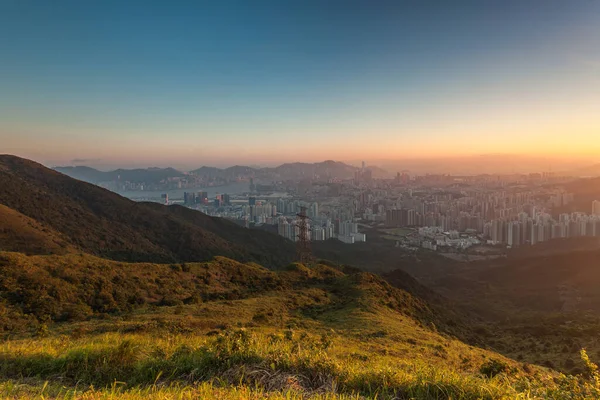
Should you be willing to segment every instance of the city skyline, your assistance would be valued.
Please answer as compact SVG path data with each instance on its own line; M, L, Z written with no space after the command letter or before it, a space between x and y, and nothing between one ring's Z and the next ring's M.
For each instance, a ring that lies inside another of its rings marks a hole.
M64 1L51 4L40 2L6 2L0 6L0 86L0 136L2 151L48 163L68 165L74 160L98 160L109 166L174 166L254 164L273 165L287 161L358 160L396 160L402 158L466 157L491 153L589 159L600 153L600 46L600 2L518 1L484 3L463 1L449 4L390 2L304 2L300 5L267 2L251 5L239 1L214 4L121 3L108 1L96 4Z

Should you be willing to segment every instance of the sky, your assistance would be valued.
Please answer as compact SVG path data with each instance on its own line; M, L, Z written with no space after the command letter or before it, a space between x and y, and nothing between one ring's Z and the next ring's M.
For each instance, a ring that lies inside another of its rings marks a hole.
M126 166L181 166L249 164L266 165L284 161L357 160L383 160L497 154L600 158L600 0L406 1L300 0L272 1L124 1L0 0L0 153L15 154L53 165L78 164Z

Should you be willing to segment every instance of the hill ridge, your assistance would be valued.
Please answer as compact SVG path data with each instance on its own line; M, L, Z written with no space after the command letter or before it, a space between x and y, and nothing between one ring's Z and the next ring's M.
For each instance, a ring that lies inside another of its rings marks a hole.
M294 251L292 243L276 235L262 231L251 231L227 220L211 217L197 211L177 206L166 206L152 203L134 202L100 187L74 179L32 161L12 156L0 156L0 203L64 235L69 244L86 252L118 260L149 261L198 261L211 259L214 255L223 255L244 261L257 261L272 267L291 261Z

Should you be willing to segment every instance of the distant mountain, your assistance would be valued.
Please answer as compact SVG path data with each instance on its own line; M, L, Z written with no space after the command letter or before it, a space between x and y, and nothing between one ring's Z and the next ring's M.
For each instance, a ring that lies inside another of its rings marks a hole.
M111 173L97 170L93 168L85 166L68 166L64 167L55 167L54 170L62 173L76 179L95 184L111 180L109 177Z
M190 173L195 175L207 177L215 177L219 175L223 170L219 168L206 166L203 166L199 168L191 171L190 172Z
M373 178L381 179L383 178L387 178L389 177L389 173L385 169L375 166L369 166L365 168L373 173L372 174Z
M239 178L281 179L331 178L351 179L359 168L340 162L328 160L317 163L288 163L275 167L258 168L237 165L222 169L217 167L203 166L188 173L210 179L226 179L233 180ZM57 167L53 169L76 179L95 184L117 180L134 182L157 183L168 178L185 176L185 173L172 168L122 169L107 172L99 171L93 168L81 166L75 167ZM384 178L389 176L386 170L370 165L367 169L371 170L374 178Z
M177 170L172 168L158 168L136 169L120 169L106 172L97 170L93 168L82 166L71 167L59 167L53 168L57 171L76 179L91 183L97 184L102 182L115 181L119 180L124 182L126 181L140 183L158 183L169 178L186 176L183 172Z
M117 260L166 262L207 260L217 255L225 256L243 261L256 261L268 266L279 266L293 260L294 245L284 238L262 231L246 229L224 219L210 217L200 212L179 206L166 206L154 203L140 203L132 201L94 185L79 181L29 160L7 155L0 157L0 204L13 210L10 225L7 218L0 219L0 230L20 230L18 223L21 214L27 219L20 224L25 228L31 221L34 230L27 234L23 228L23 235L38 235L46 231L50 237L46 239L55 243L54 237L59 237L65 245L80 249L85 252ZM15 244L0 243L0 248L14 249ZM46 252L56 252L55 248L49 245Z
M256 168L245 166L234 166L224 169L204 166L189 173L210 178L225 178L230 179L238 177L254 177L266 179L281 180L291 179L328 178L351 179L359 168L340 162L328 160L320 163L286 163L276 167ZM369 167L373 172L373 177L385 177L388 175L386 171L377 167Z
M346 179L352 178L357 168L343 163L330 160L318 163L289 163L283 164L273 169L276 174L282 178L289 179L297 179L319 177L323 178L328 177Z
M237 165L223 169L212 167L204 166L195 170L190 171L190 174L192 174L207 178L211 178L234 179L240 177L253 177L258 174L260 170L251 167L245 166L241 166Z

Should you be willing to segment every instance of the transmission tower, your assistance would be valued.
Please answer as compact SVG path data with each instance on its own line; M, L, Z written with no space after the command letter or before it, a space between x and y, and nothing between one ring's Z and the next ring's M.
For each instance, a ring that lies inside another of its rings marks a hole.
M299 213L297 213L296 225L299 229L299 233L297 237L297 255L300 262L305 265L312 265L313 261L313 257L310 246L310 230L308 220L309 222L309 218L306 214L306 207L302 206Z

